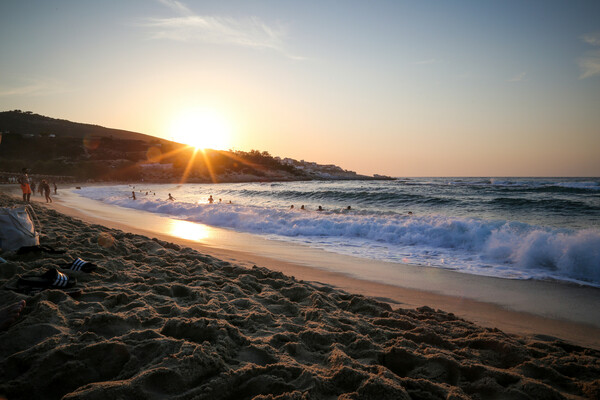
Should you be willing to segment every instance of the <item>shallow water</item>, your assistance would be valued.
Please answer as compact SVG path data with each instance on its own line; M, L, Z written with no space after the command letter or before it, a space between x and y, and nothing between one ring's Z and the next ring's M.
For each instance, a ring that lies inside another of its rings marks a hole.
M516 279L559 280L600 287L600 180L595 178L456 178L423 178L392 181L370 181L210 184L111 186L86 187L76 193L103 202L165 215L179 219L260 235L269 239L295 242L332 252L370 259L451 269L466 273ZM215 198L215 204L208 204L209 194ZM136 192L136 201L130 198L132 190ZM177 201L167 201L169 192ZM325 211L316 211L320 205Z

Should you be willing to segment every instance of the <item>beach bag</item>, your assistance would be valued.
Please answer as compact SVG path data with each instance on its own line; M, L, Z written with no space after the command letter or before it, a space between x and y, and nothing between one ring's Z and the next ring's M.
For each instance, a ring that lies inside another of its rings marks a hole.
M36 230L33 217L35 214L30 206L18 206L16 207L4 207L0 208L0 253L15 250L25 246L34 246L39 245L39 229Z

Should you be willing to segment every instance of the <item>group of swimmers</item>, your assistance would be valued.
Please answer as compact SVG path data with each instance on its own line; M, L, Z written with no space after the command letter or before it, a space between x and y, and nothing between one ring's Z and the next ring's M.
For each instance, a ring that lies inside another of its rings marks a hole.
M213 204L215 201L211 194L208 199L208 203L211 204ZM218 200L218 203L222 203L222 199L220 197ZM232 204L231 200L226 203L228 204Z
M212 195L210 195L208 199L208 203L212 205L215 201ZM168 194L167 200L171 201L175 201L176 199L171 195L173 194L169 193ZM136 196L135 191L131 191L132 194L129 198L136 200ZM217 202L222 203L222 199L220 197ZM149 191L144 194L149 195ZM231 200L230 202L229 200L228 204L232 204ZM155 191L151 194L155 195ZM142 192L140 189L140 193Z
M211 204L213 204L215 201L212 195L210 195L208 199L208 203ZM222 203L222 199L220 197L218 200L218 203ZM230 201L228 201L227 204L232 204L232 202Z
M214 204L215 200L212 195L209 195L208 202L210 204ZM170 194L172 193L168 193L168 197L167 200L171 201L175 201L176 199ZM323 207L320 204L317 209L317 211L324 211ZM134 200L136 200L135 192L133 190L131 198ZM300 210L304 210L306 209L304 205L300 205ZM346 210L350 211L351 210L352 210L351 206L347 206ZM222 198L218 198L218 203L222 203ZM290 209L294 209L294 205L290 205ZM230 202L229 200L228 204L232 204L231 200ZM148 192L146 192L146 195L148 195Z
M214 204L215 200L212 195L209 195L208 202L210 204ZM168 193L168 198L166 199L170 201L174 201L176 200L172 195L171 193ZM129 197L136 201L136 196L134 191L132 191L132 195L133 196ZM317 211L324 211L323 207L320 204L317 209ZM300 210L304 210L306 209L304 205L301 205ZM222 203L222 198L218 198L218 203ZM347 206L346 210L352 210L351 206ZM290 209L294 209L294 205L290 205ZM232 204L231 200L230 202L229 200L228 204ZM150 193L146 192L146 196Z
M324 211L323 207L320 204L317 209L317 211ZM305 210L305 206L303 205L301 205L300 209L303 210ZM346 210L350 210L352 209L351 206L347 206ZM294 205L292 205L291 204L290 209L294 209Z
M132 196L128 197L134 200L136 200L136 196L135 191L132 191ZM146 191L145 194L147 196L151 193L148 191ZM155 192L151 192L153 193L151 194L155 196L156 194ZM139 193L143 193L143 191L141 190L139 190ZM134 186L133 188L135 188ZM170 194L169 195L170 197Z

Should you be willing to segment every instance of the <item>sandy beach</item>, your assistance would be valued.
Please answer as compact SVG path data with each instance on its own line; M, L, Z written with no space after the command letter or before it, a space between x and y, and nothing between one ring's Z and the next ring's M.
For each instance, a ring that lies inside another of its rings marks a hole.
M76 191L62 190L50 206L58 211L85 221L179 244L232 263L248 267L259 265L305 281L323 283L350 292L376 298L394 307L415 308L426 306L442 309L486 327L499 328L506 332L521 335L543 334L557 337L578 345L600 349L600 289L532 280L511 280L467 274L436 268L385 263L337 254L303 246L263 239L256 236L170 218L132 209L109 205L79 196ZM366 265L371 272L367 281L362 273ZM38 196L33 201L43 201ZM13 188L12 194L19 191Z
M341 273L275 257L252 241L219 247L215 238L210 247L202 239L158 232L134 221L115 221L99 213L93 216L59 201L48 206L34 201L33 207L44 229L41 243L66 251L62 254L34 253L21 255L11 252L2 255L7 262L0 265L0 283L5 290L14 285L19 276L44 273L48 268L58 268L79 257L98 266L93 273L62 271L78 280L73 290L47 290L28 295L9 290L0 291L2 305L24 300L28 303L16 323L0 334L0 394L8 399L29 398L54 399L138 398L259 399L337 398L341 399L598 398L600 394L599 328L588 320L553 318L534 312L517 311L478 299L481 294L462 296L420 289L420 275L406 275L415 282L414 289L355 279ZM452 291L484 281L474 277L452 286ZM0 207L19 204L18 198L0 195ZM434 274L429 283L447 276Z

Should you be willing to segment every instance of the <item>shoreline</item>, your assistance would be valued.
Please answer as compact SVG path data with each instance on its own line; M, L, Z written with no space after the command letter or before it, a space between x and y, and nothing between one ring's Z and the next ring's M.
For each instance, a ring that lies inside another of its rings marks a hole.
M586 310L586 304L600 299L600 291L593 288L585 288L548 282L515 281L464 274L428 267L404 266L402 272L403 286L386 284L386 276L382 277L379 282L355 278L348 273L354 263L363 263L367 261L336 254L312 250L277 242L266 243L248 234L233 233L220 229L203 226L206 231L199 232L187 232L187 238L165 231L164 226L173 219L127 209L126 214L113 212L118 206L106 206L114 210L96 210L94 204L85 204L79 199L56 196L57 201L49 206L60 212L84 221L163 240L190 247L208 255L245 267L256 265L310 282L316 282L349 292L365 295L390 304L395 308L415 308L426 306L446 311L486 327L498 328L508 333L528 336L535 335L553 336L583 346L600 349L600 311L591 304ZM563 310L552 315L551 301L553 306ZM36 197L34 201L43 203L42 198ZM536 296L520 292L533 292ZM200 225L187 222L183 224Z

